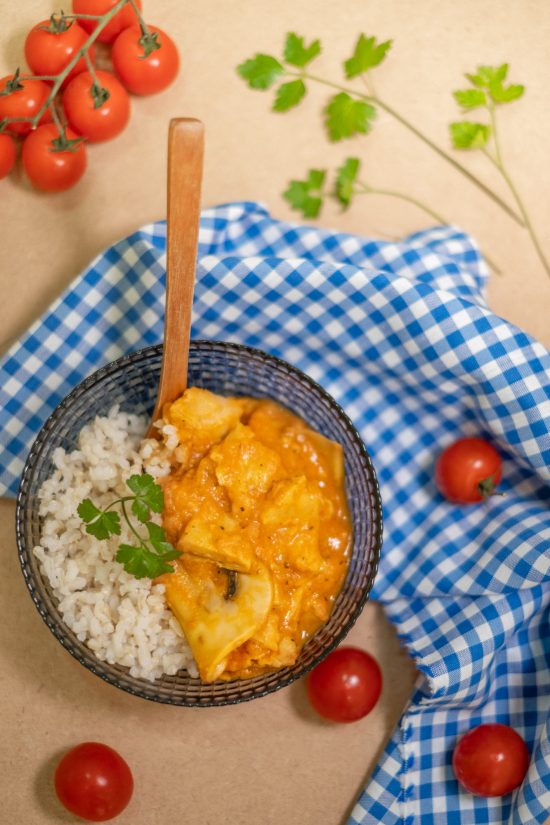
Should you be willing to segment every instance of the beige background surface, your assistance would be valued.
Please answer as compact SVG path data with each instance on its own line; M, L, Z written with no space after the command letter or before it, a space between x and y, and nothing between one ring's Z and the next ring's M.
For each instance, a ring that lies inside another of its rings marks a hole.
M140 225L164 216L166 124L171 116L200 116L207 124L204 205L239 199L261 199L277 217L296 217L279 197L289 178L301 176L308 167L336 166L346 155L360 154L371 185L401 190L420 198L474 235L504 272L490 281L489 300L493 309L550 345L550 281L537 260L526 235L487 198L383 113L368 139L329 145L322 136L318 116L328 94L316 87L298 110L282 116L270 113L270 93L249 92L233 68L256 50L278 52L288 29L322 40L325 52L315 65L316 72L335 79L360 30L395 40L389 59L375 74L377 91L445 148L448 122L458 116L450 91L461 86L461 76L479 63L511 62L510 80L526 83L526 98L501 112L503 148L518 187L529 207L544 246L550 254L548 133L550 124L547 83L550 72L550 8L546 0L303 0L187 0L144 0L147 20L171 31L181 50L182 71L174 87L159 96L134 100L131 125L115 142L90 148L88 175L75 189L59 196L38 195L19 177L1 182L0 349L22 332L98 252ZM370 717L353 726L336 727L319 723L307 709L302 685L236 708L194 711L158 706L121 694L82 669L46 631L27 594L16 563L12 503L0 502L2 573L1 581L0 666L2 675L0 774L4 788L0 822L32 825L67 821L50 793L52 761L61 750L84 739L101 739L120 749L133 767L138 785L134 800L119 822L152 825L185 817L186 822L303 825L342 824L410 692L415 672L376 605L369 605L349 638L377 654L384 668L385 686L381 703ZM396 237L428 224L411 205L369 195L344 214L330 205L319 223L373 236ZM30 26L57 9L49 0L0 0L3 24L0 46L0 69L4 75L21 62L24 36ZM482 156L464 155L462 160L502 194L506 191Z

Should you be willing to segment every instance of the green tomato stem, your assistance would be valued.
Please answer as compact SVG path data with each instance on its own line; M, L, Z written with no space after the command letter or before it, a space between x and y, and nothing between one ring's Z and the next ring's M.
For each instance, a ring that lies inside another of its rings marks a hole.
M357 97L372 104L377 105L428 146L437 154L444 159L494 201L511 217L521 225L524 225L524 218L513 209L496 193L463 165L435 143L414 125L376 94L365 94L356 90L307 72L297 72L287 71L287 74L310 80Z
M11 130L5 126L1 126L0 124L0 134L5 134L15 139L19 137L18 133Z
M2 122L3 124L8 125L11 123L33 122L34 118L29 116L30 117L16 117L4 118Z
M54 81L57 79L57 75L29 75L25 74L22 80L47 80Z
M100 108L109 98L110 94L108 90L101 86L97 77L97 75L88 51L85 54L85 61L89 72L92 78L92 85L89 92L94 104L94 109Z
M86 51L84 56L88 71L91 74L93 83L99 85L94 67L88 51Z
M150 35L150 31L147 25L135 0L128 0L133 10L136 15L138 21L143 35L149 37Z
M74 13L69 15L65 14L64 17L67 19L74 19L79 20L77 19L102 20L102 15L96 15L86 14Z
M60 137L65 137L65 130L64 126L61 121L54 102L52 102L49 107L51 112L53 121L58 131Z

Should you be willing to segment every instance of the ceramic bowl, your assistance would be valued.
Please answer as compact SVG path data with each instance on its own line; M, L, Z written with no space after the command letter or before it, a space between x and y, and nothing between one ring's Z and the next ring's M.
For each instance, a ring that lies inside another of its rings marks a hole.
M17 543L22 570L32 598L45 623L66 650L88 669L115 687L149 700L184 706L214 706L236 703L260 697L284 687L305 674L342 641L358 617L370 593L378 566L382 540L382 508L375 471L363 442L349 419L337 403L314 381L285 362L252 348L228 343L196 341L190 345L188 386L199 386L220 394L270 398L282 404L303 418L314 429L342 445L344 450L347 496L353 523L353 547L347 576L329 619L306 645L294 666L248 679L206 684L182 670L174 676L165 676L153 682L131 676L126 668L101 661L65 624L58 610L55 595L42 573L32 548L40 541L39 488L53 471L52 457L56 447L75 450L78 435L83 426L97 415L104 415L117 403L125 410L151 416L160 377L162 345L148 347L115 361L100 369L76 387L60 404L42 428L30 452L23 473L17 501Z

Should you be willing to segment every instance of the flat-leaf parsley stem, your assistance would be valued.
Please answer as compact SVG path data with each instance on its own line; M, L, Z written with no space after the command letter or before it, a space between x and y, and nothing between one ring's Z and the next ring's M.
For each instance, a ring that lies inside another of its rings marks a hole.
M151 520L152 513L162 513L164 501L162 489L148 473L131 475L126 484L135 495L121 497L113 501L103 509L98 508L90 499L84 499L77 508L78 514L85 524L85 531L99 540L106 540L112 537L121 535L120 516L111 509L116 505L120 504L126 524L137 540L138 545L120 544L115 559L124 566L125 571L139 578L155 578L165 573L172 573L173 569L170 563L181 556L181 552L168 542L163 528ZM147 536L141 535L134 525L136 519L147 531ZM132 505L130 513L127 506L131 500Z
M526 229L530 236L534 247L541 262L548 276L550 277L550 263L546 257L542 248L526 207L504 164L497 127L495 109L493 105L488 106L491 123L495 151L494 155L483 146L482 150L485 155L498 170L505 181L509 189L512 194L522 216Z
M401 192L373 187L365 184L360 181L356 181L357 190L357 194L374 194L396 198L410 203L436 220L440 224L444 225L449 223L444 217L421 201L413 197Z
M513 209L494 191L458 161L449 154L392 107L376 94L367 94L341 84L335 83L317 75L312 74L306 71L294 72L288 70L284 73L290 76L310 80L358 98L373 105L377 105L428 146L486 194L520 225L524 225L524 218Z
M367 185L360 181L356 181L356 195L367 194L380 195L399 199L409 203L434 219L439 224L445 225L450 223L440 214L418 199L398 191L383 189ZM502 271L492 259L487 254L483 252L483 257L486 262L497 275L502 275Z

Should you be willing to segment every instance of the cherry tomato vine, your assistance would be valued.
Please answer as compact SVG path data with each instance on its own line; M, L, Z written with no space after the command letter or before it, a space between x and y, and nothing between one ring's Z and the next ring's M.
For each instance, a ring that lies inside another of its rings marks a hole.
M162 91L175 79L179 68L178 51L172 39L162 30L145 22L141 12L141 0L73 0L71 14L60 12L33 26L25 41L25 57L30 69L28 73L17 68L13 74L0 79L0 178L7 176L15 166L18 140L24 141L21 156L23 169L34 187L47 192L62 191L78 183L87 166L86 144L112 139L124 129L130 117L130 94L147 95ZM112 71L95 68L95 41L112 46Z

